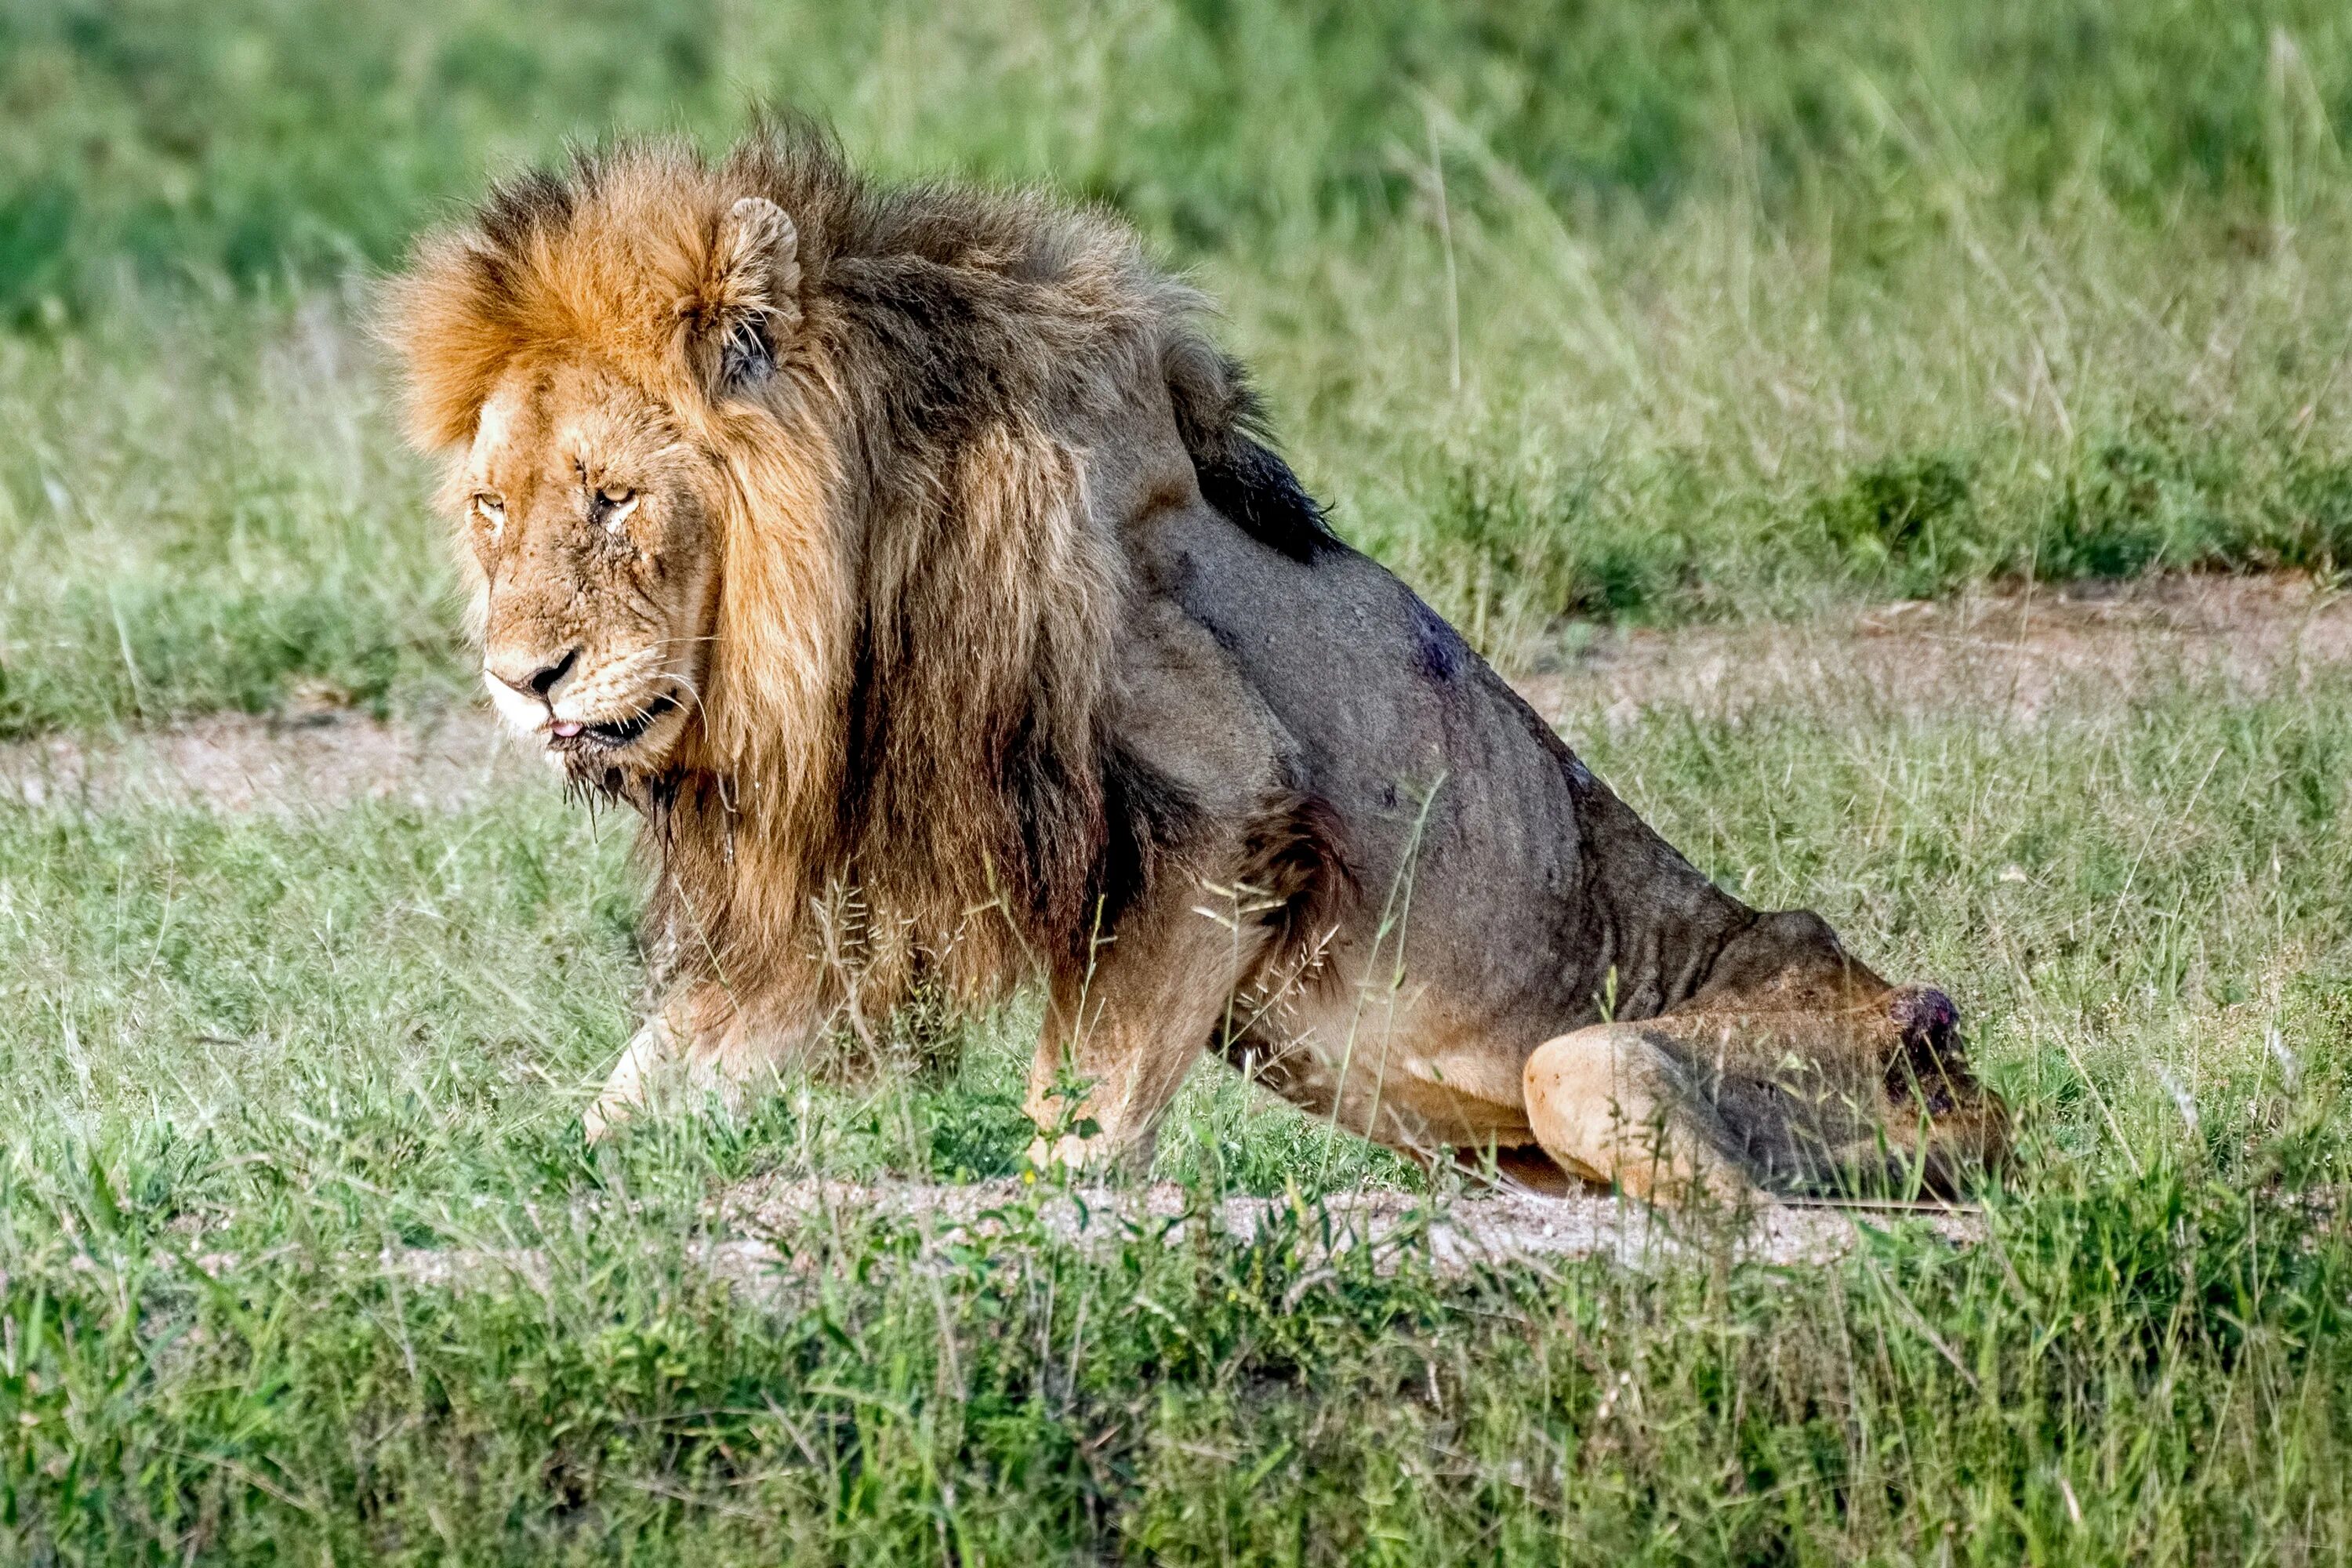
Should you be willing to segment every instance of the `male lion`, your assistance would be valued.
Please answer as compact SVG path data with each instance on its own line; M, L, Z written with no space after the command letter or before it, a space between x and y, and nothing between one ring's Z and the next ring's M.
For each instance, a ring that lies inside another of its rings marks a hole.
M666 1079L728 1089L924 986L975 1000L1042 977L1048 1008L1030 1087L1041 1162L1137 1154L1203 1047L1234 1058L1294 1103L1423 1159L1450 1149L1548 1186L1576 1177L1665 1199L1918 1183L1948 1190L2004 1144L2002 1108L1970 1077L1945 995L1881 981L1811 912L1758 913L1719 889L1643 825L1443 620L1386 571L1340 542L1266 440L1241 371L1202 335L1197 297L1153 268L1117 222L1033 197L863 184L818 134L787 130L757 137L716 168L675 145L626 145L500 184L465 229L425 242L391 297L417 442L443 452L490 698L579 787L635 807L656 874L649 918L660 996L588 1118L596 1136Z

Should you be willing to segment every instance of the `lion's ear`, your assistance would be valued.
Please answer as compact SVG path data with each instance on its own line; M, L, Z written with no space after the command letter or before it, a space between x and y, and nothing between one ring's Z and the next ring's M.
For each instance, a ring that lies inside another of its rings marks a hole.
M719 224L700 297L696 302L693 354L706 386L715 399L739 395L758 386L772 375L782 346L801 321L798 233L792 220L776 204L760 196L738 200Z

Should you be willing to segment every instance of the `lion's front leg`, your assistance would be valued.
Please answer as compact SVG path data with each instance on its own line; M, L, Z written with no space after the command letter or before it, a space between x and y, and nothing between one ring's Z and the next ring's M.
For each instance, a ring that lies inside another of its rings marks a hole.
M731 1110L740 1109L759 1079L772 1076L807 1042L811 1029L753 1020L739 1010L723 988L705 980L679 984L657 1004L627 1046L583 1121L590 1142L602 1140L639 1111L668 1100L702 1101L715 1096Z
M666 1064L677 1059L676 1037L657 1012L640 1026L583 1118L585 1134L590 1142L601 1142L644 1105L650 1087Z
M1120 922L1111 940L1098 944L1090 963L1055 979L1030 1079L1026 1109L1039 1131L1029 1157L1040 1168L1057 1164L1071 1172L1101 1168L1116 1161L1148 1166L1161 1118L1192 1065L1218 1036L1237 985L1265 952L1267 932L1243 921L1225 922L1194 907L1202 891L1190 878L1180 878Z

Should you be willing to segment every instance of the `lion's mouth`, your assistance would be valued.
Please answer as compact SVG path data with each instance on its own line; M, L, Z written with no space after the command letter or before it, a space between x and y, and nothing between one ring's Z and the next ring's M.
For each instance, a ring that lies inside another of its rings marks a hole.
M613 752L626 748L644 736L651 727L677 704L677 698L666 695L656 698L633 714L622 719L592 722L557 722L550 728L550 747L563 751L591 750Z

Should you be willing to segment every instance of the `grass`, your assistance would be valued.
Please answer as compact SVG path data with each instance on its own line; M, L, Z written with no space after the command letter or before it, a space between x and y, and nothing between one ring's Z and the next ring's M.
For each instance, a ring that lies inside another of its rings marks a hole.
M1937 974L1970 1004L1980 1057L2032 1129L2021 1178L1990 1206L1991 1239L1966 1251L1896 1228L1841 1266L1633 1273L1606 1263L1444 1279L1410 1247L1398 1268L1318 1262L1311 1211L1261 1239L1079 1250L1023 1230L942 1251L908 1223L813 1215L783 1238L794 1263L767 1296L731 1294L690 1251L718 1192L769 1173L963 1179L1015 1169L1024 1015L978 1023L945 1068L785 1094L737 1122L678 1120L590 1155L576 1120L634 996L633 884L612 829L536 793L444 815L369 805L296 819L16 808L0 816L0 1068L6 1283L0 1435L16 1550L63 1560L340 1558L1045 1561L1119 1552L1180 1561L1516 1561L1613 1552L1643 1560L2316 1560L2347 1550L2347 1355L2343 1086L2352 1064L2352 913L2338 869L2352 848L2352 689L2339 674L2257 698L2182 675L2116 701L2086 686L2024 725L1969 708L1907 719L1887 712L1856 664L1804 705L1730 718L1669 704L1620 727L1574 727L1593 763L1724 880L1762 903L1813 902L1895 972ZM1343 1144L1327 1167L1319 1131L1205 1072L1178 1114L1160 1170L1208 1194L1412 1180ZM378 1257L415 1247L539 1249L544 1280L468 1291L404 1283Z
M359 20L300 4L243 0L184 30L173 7L23 5L0 19L0 101L23 129L0 162L0 413L22 437L0 452L0 728L18 733L278 704L302 685L394 706L463 677L421 471L391 435L384 370L350 325L369 276L499 169L617 125L727 138L757 96L820 109L877 171L1035 179L1118 206L1221 302L1228 338L1261 373L1293 453L1349 536L1401 569L1492 653L1535 658L1569 620L1791 615L1843 598L1934 595L1981 582L2276 567L2335 574L2352 560L2352 426L2345 413L2352 198L2337 128L2352 95L2352 33L2331 7L1979 4L1965 7L1629 6L1018 5L562 10L521 0L428 5Z
M2352 426L2343 396L2352 295L2326 236L2263 255L2179 258L2179 236L2137 236L2113 213L2071 241L1938 239L1900 263L1857 271L1832 249L1706 215L1633 222L1587 247L1535 215L1454 231L1463 383L1450 384L1443 258L1434 237L1401 231L1376 246L1199 268L1273 395L1292 452L1348 535L1399 569L1490 653L1511 662L1541 656L1573 621L1802 615L1854 597L1930 596L1988 582L2128 576L2148 571L2296 569L2332 577L2352 561ZM348 299L165 303L151 291L129 294L97 322L54 336L0 338L0 416L25 437L0 452L0 731L20 733L276 706L306 684L375 707L408 705L466 682L439 529L426 512L425 472L393 434L386 370L352 328ZM143 323L168 307L189 330L156 342Z
M127 314L105 330L51 342L0 339L0 416L16 434L0 458L0 733L168 720L212 710L268 710L297 691L382 708L395 690L413 698L445 690L460 666L454 607L440 536L424 514L416 469L391 437L362 349L326 300L256 323L238 310L216 308L198 331L156 339Z
M747 1180L818 1174L961 1183L1017 1170L1026 1003L861 1079L814 1081L730 1119L680 1117L590 1152L577 1116L629 1024L639 978L625 827L532 792L443 812L367 805L282 816L0 805L0 1560L73 1562L2327 1562L2352 1556L2352 1242L2344 1216L2352 988L2352 678L2325 669L2255 689L2193 672L2078 682L2024 719L1958 692L1926 713L1888 703L1864 643L1762 706L1577 715L1569 732L1594 766L1708 871L1757 903L1816 906L1885 969L1949 984L2029 1136L1974 1247L1894 1226L1840 1264L1437 1271L1426 1251L1325 1257L1313 1197L1421 1178L1204 1070L1173 1116L1157 1171L1195 1194L1298 1194L1258 1241L1142 1232L1107 1250L1057 1243L1018 1201L1001 1237L944 1245L916 1224L829 1210L779 1237L789 1265L752 1292L713 1277L714 1202ZM1209 290L1337 522L1508 663L1541 664L1598 622L1780 617L2006 582L2290 568L2337 587L2352 557L2350 25L2318 3L1633 4L887 3L859 7L445 0L399 7L21 2L0 19L0 737L97 731L327 700L393 714L451 701L470 683L421 465L394 437L384 370L356 329L374 273L495 170L614 126L725 140L761 97L820 110L878 171L1045 181L1117 207ZM526 1249L536 1272L476 1289L426 1284L399 1257Z

